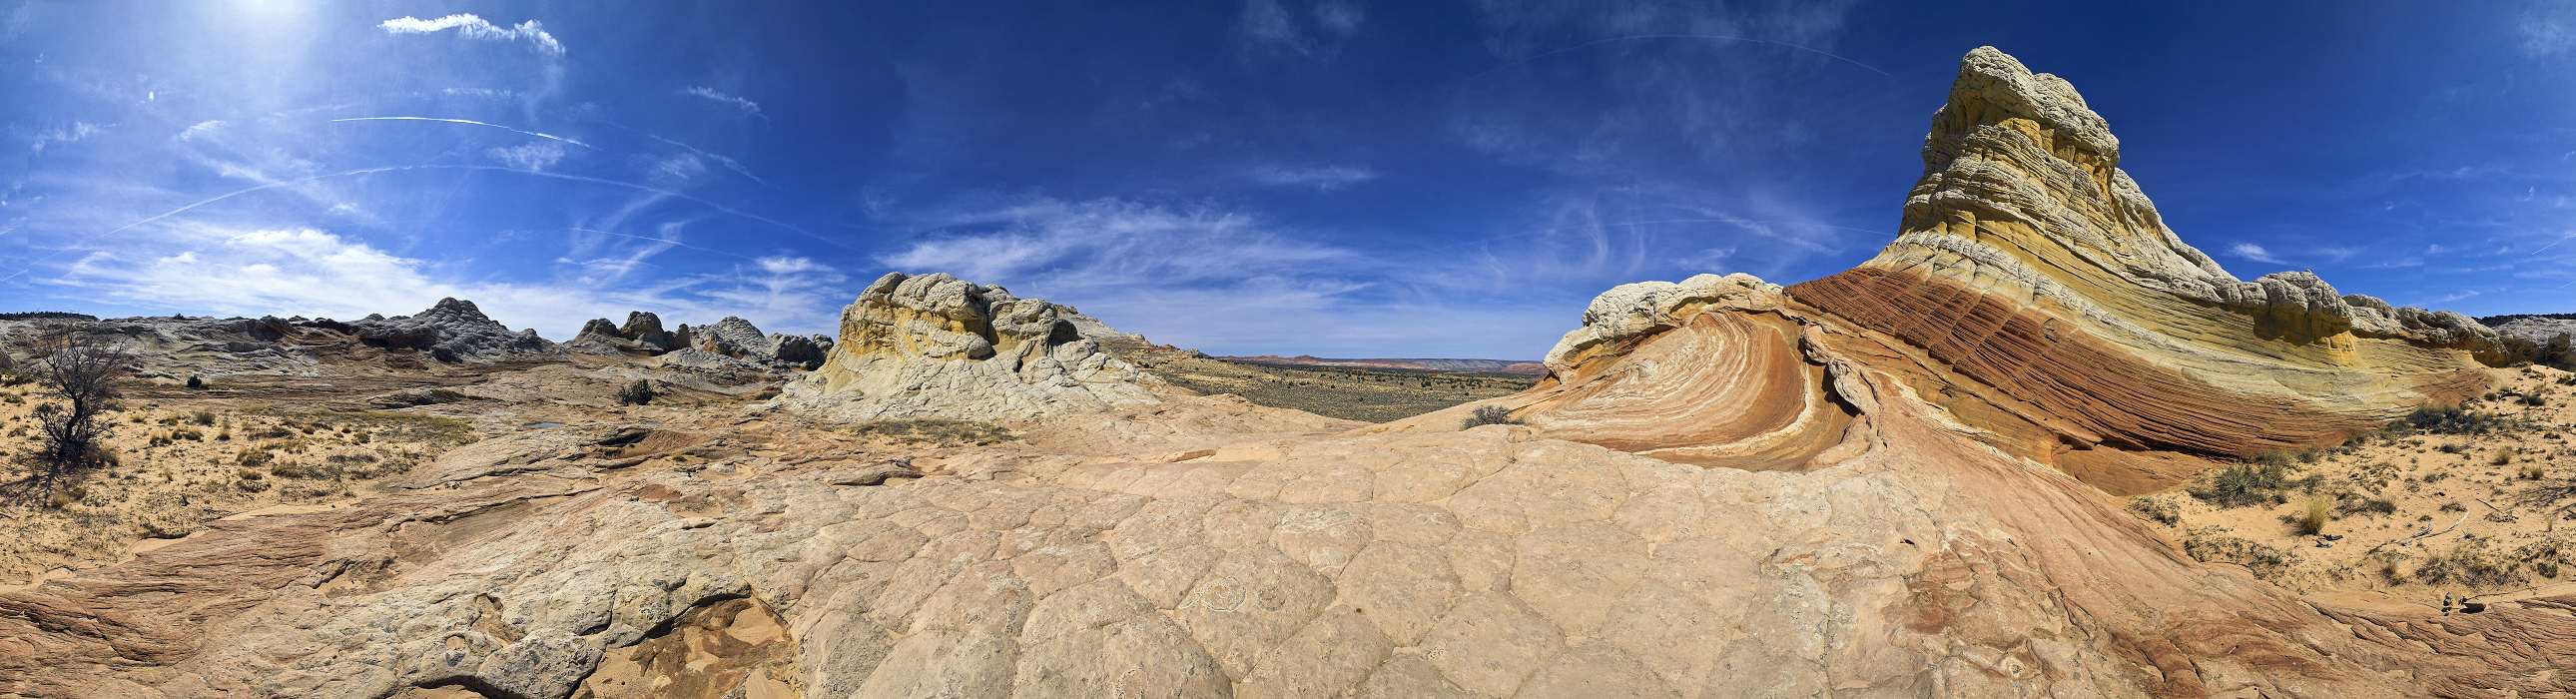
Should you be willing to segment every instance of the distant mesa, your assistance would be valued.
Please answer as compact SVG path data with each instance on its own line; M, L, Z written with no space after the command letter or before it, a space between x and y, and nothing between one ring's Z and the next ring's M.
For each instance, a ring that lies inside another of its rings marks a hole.
M1276 366L1357 368L1450 373L1485 373L1537 376L1545 374L1545 365L1536 361L1513 360L1425 358L1321 358L1308 355L1289 356L1269 355L1218 356L1223 360Z
M940 272L918 276L890 272L872 283L843 311L839 338L829 346L823 365L804 380L791 383L781 402L794 408L842 419L930 416L965 419L1021 419L1157 402L1158 398L1140 384L1143 373L1107 352L1075 322L1073 310L1039 299L1015 297L1005 289L968 282Z

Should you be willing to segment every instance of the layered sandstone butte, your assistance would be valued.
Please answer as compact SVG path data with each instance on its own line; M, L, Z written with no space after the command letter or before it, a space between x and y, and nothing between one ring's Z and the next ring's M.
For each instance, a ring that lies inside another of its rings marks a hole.
M1021 419L1156 402L1156 397L1137 382L1143 377L1133 366L1110 355L1078 328L1073 311L1040 299L1015 297L1005 289L972 283L941 273L916 276L890 272L874 282L842 314L840 335L820 368L806 380L791 385L787 405L847 419L929 416L974 419Z
M2426 403L2448 403L2483 392L2489 381L2475 357L2495 350L2496 335L2463 315L2393 307L2372 297L2342 295L2310 272L2287 272L2242 282L2171 232L2136 183L2119 168L2118 141L2070 85L1988 47L1967 55L1948 102L1936 115L1923 151L1926 171L1907 202L1898 240L1857 269L1788 288L1785 301L1755 293L1761 304L1887 336L1894 348L1959 419L1997 434L2013 450L2081 472L2123 471L2124 489L2168 483L2196 466L2162 466L2167 454L2238 455L2332 443ZM1676 309L1621 298L1614 289L1549 359L1555 383L1593 386L1574 390L1586 411L1608 405L1586 352L1604 335L1632 336L1637 313L1673 317ZM1812 376L1791 382L1775 371L1760 378L1717 376L1734 368L1663 363L1651 367L1698 373L1704 381L1759 380L1783 385L1779 392L1760 392L1755 413L1776 425L1831 431ZM1682 422L1708 434L1641 434L1617 428L1586 441L1663 452L1728 436L1754 416ZM1622 397L1611 422L1639 421L1701 403L1681 386L1716 391L1709 383L1659 381L1661 398ZM1696 336L1749 330L1662 318L1650 324ZM1587 423L1558 417L1552 407L1532 413L1537 422ZM1771 317L1770 333L1794 338L1794 324ZM1739 459L1714 450L1703 448L1684 460ZM1818 434L1776 440L1814 447ZM1651 352L1678 340L1659 337L1642 348ZM1642 361L1622 346L1621 366ZM1775 444L1750 456L1771 459Z

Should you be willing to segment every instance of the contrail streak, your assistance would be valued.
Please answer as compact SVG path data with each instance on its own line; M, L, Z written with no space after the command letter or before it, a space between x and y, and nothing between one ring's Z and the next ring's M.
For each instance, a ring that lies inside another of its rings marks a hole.
M331 122L392 121L412 121L450 123L479 126L505 130L525 135L558 141L596 150L594 146L569 138L497 124L465 119L412 116L381 116L379 117L359 117L332 119Z

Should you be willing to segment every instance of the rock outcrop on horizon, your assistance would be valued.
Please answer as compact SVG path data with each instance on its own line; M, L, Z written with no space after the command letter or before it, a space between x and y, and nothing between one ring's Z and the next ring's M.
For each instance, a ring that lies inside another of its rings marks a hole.
M588 321L575 338L564 345L572 351L599 354L634 354L657 355L677 349L682 346L670 332L664 330L658 316L652 312L632 311L622 326L603 317Z
M556 346L538 336L533 329L514 332L483 314L472 301L444 298L417 315L386 318L374 315L350 324L359 339L371 346L424 350L441 361L486 361L514 356L556 352Z
M1110 355L1066 318L1072 313L1042 299L1014 297L1005 289L975 284L941 273L916 276L890 272L876 280L843 312L840 333L822 366L806 379L789 385L787 403L798 408L850 419L925 416L983 419L1021 419L1157 401L1139 382L1143 375L1131 365Z

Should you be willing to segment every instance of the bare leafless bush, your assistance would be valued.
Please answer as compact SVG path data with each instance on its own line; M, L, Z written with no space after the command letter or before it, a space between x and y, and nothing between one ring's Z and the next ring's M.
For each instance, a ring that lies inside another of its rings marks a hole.
M104 449L103 441L115 423L105 417L121 407L120 383L131 370L135 358L127 349L67 326L47 334L37 348L42 358L26 364L21 371L44 389L39 395L47 401L33 410L42 442L28 460L32 462L31 484L39 498L47 498L65 477L115 463L115 457Z

